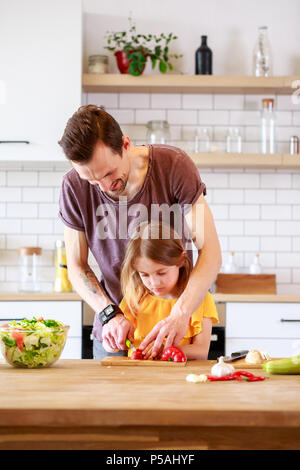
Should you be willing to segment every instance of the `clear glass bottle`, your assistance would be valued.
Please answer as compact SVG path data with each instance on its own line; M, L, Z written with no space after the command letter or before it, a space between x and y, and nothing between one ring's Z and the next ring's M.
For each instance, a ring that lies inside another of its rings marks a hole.
M20 247L18 251L19 257L19 292L40 292L39 271L39 262L42 251L41 247Z
M276 118L274 108L274 99L267 98L262 100L261 126L261 152L264 154L269 154L267 153L274 154L276 151L276 145L275 124Z
M228 260L224 267L224 273L236 273L238 272L238 268L236 263L235 260L235 254L234 252L230 252Z
M253 55L253 76L272 76L272 56L271 47L268 36L268 26L263 26L258 28L258 37L254 48Z
M56 249L55 258L56 276L54 286L54 292L71 292L73 289L68 277L67 263L65 245L64 241L60 240L57 240L55 245Z
M261 274L262 272L262 268L259 259L259 255L257 252L254 257L252 262L249 267L249 273L252 274Z
M147 122L147 139L148 143L153 144L167 144L170 140L170 136L169 125L167 121L155 120Z
M206 152L206 153L210 152L211 148L211 144L210 129L208 128L196 128L195 132L194 145L194 152L197 153Z
M242 137L241 132L239 128L230 128L227 130L226 141L226 152L229 153L241 153L242 151Z

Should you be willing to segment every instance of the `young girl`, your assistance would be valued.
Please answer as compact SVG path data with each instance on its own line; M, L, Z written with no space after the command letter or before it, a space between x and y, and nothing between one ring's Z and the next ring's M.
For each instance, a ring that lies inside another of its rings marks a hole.
M120 308L135 327L133 346L137 349L142 341L157 323L169 315L178 298L186 287L192 267L190 260L185 251L181 240L173 229L159 222L142 223L127 245L121 276L121 283L123 298L120 304ZM207 293L204 299L190 319L187 331L179 346L185 353L188 359L207 359L210 343L212 324L218 322L218 313L211 294ZM154 341L144 351L144 358L149 359ZM131 355L130 349L127 356Z

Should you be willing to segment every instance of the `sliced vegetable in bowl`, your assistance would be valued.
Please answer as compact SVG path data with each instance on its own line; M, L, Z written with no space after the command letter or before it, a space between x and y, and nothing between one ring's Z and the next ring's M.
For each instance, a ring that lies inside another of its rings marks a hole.
M46 320L42 318L36 319L34 316L32 320L26 319L18 321L12 319L8 324L0 325L0 345L1 351L6 361L13 366L25 368L39 368L49 366L59 359L64 347L69 327L61 322L52 319Z

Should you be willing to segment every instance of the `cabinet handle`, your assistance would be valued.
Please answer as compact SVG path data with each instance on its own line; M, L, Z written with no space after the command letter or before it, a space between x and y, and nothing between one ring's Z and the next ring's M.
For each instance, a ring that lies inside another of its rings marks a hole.
M285 319L283 318L279 321L284 322L300 322L300 319Z

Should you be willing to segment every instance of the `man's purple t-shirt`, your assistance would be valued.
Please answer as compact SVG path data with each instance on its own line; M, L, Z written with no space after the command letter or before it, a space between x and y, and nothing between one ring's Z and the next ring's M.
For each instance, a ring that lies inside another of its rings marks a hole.
M206 195L206 186L201 180L198 170L188 155L179 148L166 145L149 145L149 164L147 173L144 183L137 193L128 201L124 198L116 201L107 196L99 187L81 179L74 168L64 174L59 202L60 208L59 215L65 225L79 231L84 231L89 248L98 264L102 274L100 282L114 304L119 304L122 298L120 283L120 273L127 243L134 227L143 220L157 219L157 208L163 209L162 203L169 207L175 204L176 208L181 207L183 221L183 213L188 211L198 199L202 193ZM192 262L192 251L186 247L189 237L183 232L182 239ZM176 229L176 219L171 216L170 223Z

